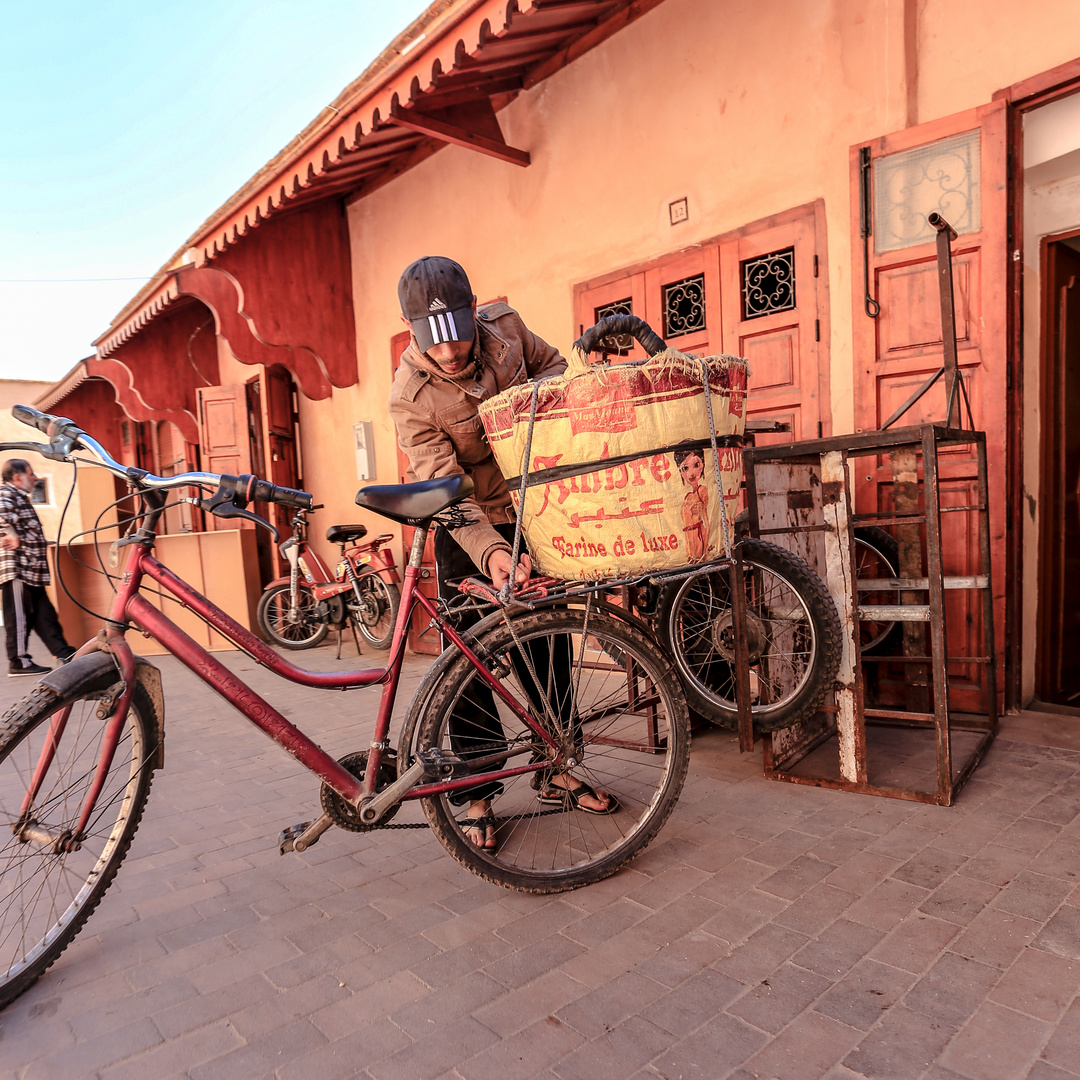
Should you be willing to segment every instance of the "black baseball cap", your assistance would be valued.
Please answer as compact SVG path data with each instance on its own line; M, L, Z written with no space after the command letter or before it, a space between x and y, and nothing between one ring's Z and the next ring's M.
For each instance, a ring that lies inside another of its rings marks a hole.
M398 293L403 315L410 323L420 349L425 352L436 344L449 341L470 341L476 336L473 309L474 294L464 269L455 260L439 256L426 256L409 265L399 279Z

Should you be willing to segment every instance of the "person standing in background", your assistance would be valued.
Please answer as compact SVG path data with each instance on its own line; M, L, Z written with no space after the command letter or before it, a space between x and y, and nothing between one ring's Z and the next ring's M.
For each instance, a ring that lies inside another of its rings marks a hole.
M34 663L29 653L29 635L33 629L61 664L70 660L76 650L66 641L55 610L45 590L50 578L46 557L47 545L39 519L29 499L37 478L28 462L21 459L8 459L0 470L0 569L0 581L10 677L45 674L50 669Z

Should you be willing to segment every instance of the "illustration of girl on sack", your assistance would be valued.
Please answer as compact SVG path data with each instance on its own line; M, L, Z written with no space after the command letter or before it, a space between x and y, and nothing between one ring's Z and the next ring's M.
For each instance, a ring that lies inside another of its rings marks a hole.
M683 482L692 489L685 497L682 508L688 560L692 562L701 561L705 558L710 530L707 487L700 482L704 472L704 454L699 448L674 451L674 458Z

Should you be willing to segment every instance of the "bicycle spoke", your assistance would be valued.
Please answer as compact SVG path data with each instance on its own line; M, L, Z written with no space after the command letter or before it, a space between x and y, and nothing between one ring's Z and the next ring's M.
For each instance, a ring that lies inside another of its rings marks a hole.
M648 842L672 807L671 793L681 782L683 756L687 750L684 707L665 678L668 668L659 654L611 616L561 609L511 620L509 626L496 627L477 654L488 657L505 692L555 739L554 749L527 733L521 720L484 686L467 661L450 670L444 690L433 692L421 737L466 759L528 745L541 768L531 774L478 783L471 792L428 800L429 819L453 854L477 873L509 886L541 892L569 888L611 873ZM483 799L490 805L497 848L476 848L463 833L463 802ZM562 793L583 784L593 789L599 802ZM604 792L611 798L618 812L604 813Z

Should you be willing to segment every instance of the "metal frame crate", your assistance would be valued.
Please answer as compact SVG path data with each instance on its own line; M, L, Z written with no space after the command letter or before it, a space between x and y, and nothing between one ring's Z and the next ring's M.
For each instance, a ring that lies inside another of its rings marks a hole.
M745 450L744 461L752 533L797 551L819 571L837 604L843 627L843 656L832 703L813 719L764 739L764 769L768 778L926 802L950 805L994 738L998 722L998 696L991 581L985 433L930 424ZM900 537L900 567L896 579L856 581L853 529L862 524L895 526ZM890 458L894 476L895 506L856 515L852 504L849 461L871 455ZM976 475L970 487L975 496L960 505L941 505L940 449L972 447ZM946 565L957 561L957 551L942 551L942 514L972 514L978 538L978 565L963 573L945 573ZM867 707L865 668L870 662L904 665L906 696L903 706ZM859 616L898 621L905 627L903 654L883 657L860 656ZM970 655L950 655L947 643L947 593L965 589L969 623L981 622L978 648ZM959 713L950 702L950 679L979 668L984 711ZM896 592L901 603L886 605L860 604L859 594L885 590Z

